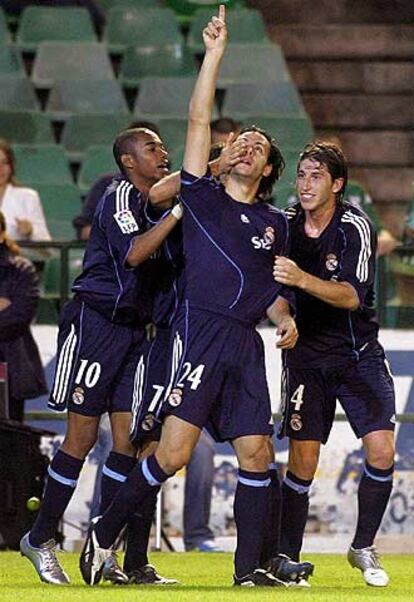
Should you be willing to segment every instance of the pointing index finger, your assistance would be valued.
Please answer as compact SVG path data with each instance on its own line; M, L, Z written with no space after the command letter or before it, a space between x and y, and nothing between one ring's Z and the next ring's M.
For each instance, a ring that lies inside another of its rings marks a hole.
M218 17L224 24L225 22L225 6L224 4L220 4L219 9Z

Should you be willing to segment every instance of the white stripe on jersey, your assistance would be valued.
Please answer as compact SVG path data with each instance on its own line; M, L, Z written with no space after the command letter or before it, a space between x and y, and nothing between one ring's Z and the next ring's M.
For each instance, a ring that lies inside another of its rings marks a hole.
M361 244L356 271L356 276L360 282L366 282L369 274L369 259L371 256L371 234L368 222L364 217L355 214L349 211L346 211L341 219L342 222L349 223L355 226L360 237Z
M133 395L133 401L131 410L132 412L132 420L130 428L130 433L134 432L139 412L143 397L143 388L145 377L145 370L144 355L141 355L137 365L134 378Z
M166 389L164 399L167 399L170 394L173 384L175 378L178 370L183 353L183 344L179 332L176 332L174 339L172 356L171 365L171 372L170 381Z
M58 361L55 378L54 386L52 396L56 404L64 403L72 367L74 349L77 342L77 337L75 333L75 327L72 323L70 332L62 346Z
M127 209L129 205L127 200L129 193L132 189L132 185L126 181L122 181L116 190L116 214Z

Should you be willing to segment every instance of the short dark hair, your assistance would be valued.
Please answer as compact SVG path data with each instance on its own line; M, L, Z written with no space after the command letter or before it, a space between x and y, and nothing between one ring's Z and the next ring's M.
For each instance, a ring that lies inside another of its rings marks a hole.
M128 129L132 129L143 128L151 130L159 136L160 136L160 131L158 125L153 122L144 120L134 120L136 121L132 121L128 126Z
M127 176L127 172L121 160L122 155L129 154L134 154L134 143L140 134L145 133L146 128L141 127L139 128L130 128L123 131L118 134L113 144L113 155L116 163L121 173Z
M283 172L285 165L284 159L275 139L268 133L264 130L254 125L244 127L240 132L239 136L247 132L256 132L264 136L269 143L270 147L267 164L272 166L272 172L267 176L263 176L260 182L257 194L262 200L268 200L271 196L274 184L278 180L279 180Z
M346 158L341 148L334 143L325 141L317 141L307 144L299 157L298 168L301 162L308 159L318 162L326 167L333 181L339 178L343 178L344 182L340 191L336 193L336 198L339 203L343 199L348 179L348 170Z

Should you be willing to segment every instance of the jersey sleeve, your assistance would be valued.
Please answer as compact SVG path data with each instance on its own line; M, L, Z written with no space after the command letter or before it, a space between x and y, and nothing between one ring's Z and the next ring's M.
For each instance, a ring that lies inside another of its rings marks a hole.
M198 202L196 201L204 201L208 202L209 199L214 198L214 191L221 187L221 186L208 170L205 175L200 177L195 176L183 170L181 172L181 182L180 193L181 201L186 205L192 206Z
M99 219L99 227L104 230L113 254L117 255L118 262L125 267L129 268L125 261L133 239L138 235L144 233L146 227L146 223L143 198L137 195L132 186L122 181L116 190L105 198L100 208Z
M338 274L338 281L347 282L355 288L361 303L364 301L366 290L374 284L375 272L376 250L377 239L375 231L369 219L359 214L348 211L342 216L341 223L345 240L345 245L343 253L340 259L340 268Z

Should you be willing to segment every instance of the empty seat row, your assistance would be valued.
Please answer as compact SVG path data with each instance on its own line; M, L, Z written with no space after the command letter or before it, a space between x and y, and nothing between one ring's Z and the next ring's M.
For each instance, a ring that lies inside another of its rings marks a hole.
M111 80L115 78L111 62L104 48L99 44L82 44L72 45L64 43L50 43L46 42L41 44L33 66L31 79L37 88L50 88L57 79ZM185 46L178 44L170 46L147 47L135 46L128 47L120 64L118 80L125 87L137 87L143 78L150 76L175 77L194 76L197 72L197 64L191 51ZM247 46L242 44L230 43L222 63L218 85L222 87L235 83L290 80L289 74L281 48L275 44L264 46L254 44ZM11 44L0 47L0 76L6 75L25 76L23 64L19 51Z

